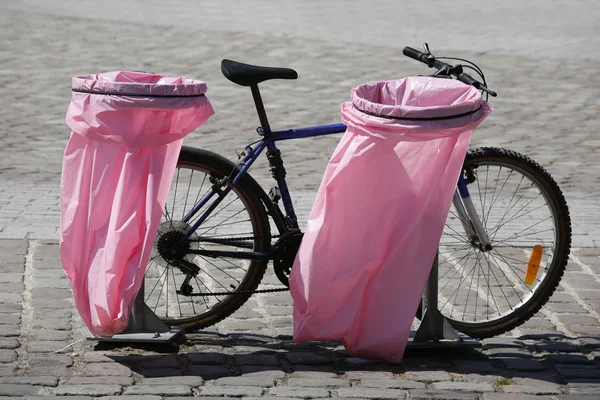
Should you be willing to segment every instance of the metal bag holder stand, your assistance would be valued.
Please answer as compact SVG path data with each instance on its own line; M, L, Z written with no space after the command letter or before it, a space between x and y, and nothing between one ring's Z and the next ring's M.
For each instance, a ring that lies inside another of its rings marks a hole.
M108 337L88 338L91 340L95 340L101 343L147 343L166 344L171 342L180 335L183 334L183 330L173 330L167 325L145 304L144 299L145 285L143 282L134 301L127 327L121 333Z
M441 313L438 308L438 253L437 251L434 260L429 277L422 296L422 318L418 329L415 333L411 332L411 337L408 342L407 348L424 348L428 349L437 348L448 348L481 347L481 343L455 330L447 319Z

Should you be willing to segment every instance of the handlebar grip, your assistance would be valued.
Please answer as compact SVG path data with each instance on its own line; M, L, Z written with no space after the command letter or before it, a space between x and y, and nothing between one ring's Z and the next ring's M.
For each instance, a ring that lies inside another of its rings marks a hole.
M425 54L413 48L409 47L405 47L403 50L403 54L408 57L412 58L418 61L423 62L423 61L422 57L426 55Z

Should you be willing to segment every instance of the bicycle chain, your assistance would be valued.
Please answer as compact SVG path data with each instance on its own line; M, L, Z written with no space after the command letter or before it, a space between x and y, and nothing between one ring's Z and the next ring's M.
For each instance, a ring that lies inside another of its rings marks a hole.
M198 297L221 296L250 294L261 293L268 293L289 291L289 288L285 287L285 288L268 289L256 290L246 290L235 292L228 292L206 293L193 293L185 296L192 297ZM247 237L226 238L218 239L222 241L252 240L256 238L253 236L249 236ZM196 239L194 240L190 240L190 242L203 242L202 239ZM278 238L282 235L274 235L270 238Z

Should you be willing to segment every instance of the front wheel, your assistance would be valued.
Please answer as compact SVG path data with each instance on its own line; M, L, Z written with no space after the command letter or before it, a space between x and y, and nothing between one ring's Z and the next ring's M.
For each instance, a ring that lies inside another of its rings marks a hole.
M548 300L558 285L564 272L570 251L571 231L569 211L562 193L553 178L540 166L529 158L512 151L496 148L482 148L468 151L462 171L469 179L468 189L473 203L491 243L491 249L483 249L476 236L466 234L464 215L453 209L449 213L439 247L439 309L456 329L475 338L487 338L504 333L522 324L534 315ZM541 263L535 277L525 278L535 245L537 253L541 250Z
M145 303L166 325L198 329L215 324L233 313L248 299L259 284L264 274L267 262L221 257L213 258L189 253L179 258L173 258L171 251L175 243L179 242L190 228L211 205L216 195L190 219L186 219L187 215L218 180L235 175L239 169L229 161L218 155L204 150L182 147L175 173L164 211L145 274ZM196 230L186 242L186 248L217 251L237 251L267 253L270 248L270 226L263 205L248 183L249 178L243 177Z

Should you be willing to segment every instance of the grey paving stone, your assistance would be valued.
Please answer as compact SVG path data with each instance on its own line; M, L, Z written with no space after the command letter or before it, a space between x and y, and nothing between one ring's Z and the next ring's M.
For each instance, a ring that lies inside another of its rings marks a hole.
M590 362L586 356L582 354L574 354L550 354L545 356L545 359L553 363L560 364L589 364Z
M242 365L270 366L279 366L281 361L275 356L270 355L254 354L239 354L234 356L234 360L237 364Z
M141 384L132 386L126 388L123 393L126 395L153 395L164 396L168 395L175 396L184 396L192 394L192 390L190 386L182 385L148 385Z
M578 368L570 368L566 365L557 365L556 368L560 375L567 379L571 378L578 379L590 378L593 379L600 379L600 370L594 367L590 368L582 368L585 366L578 366Z
M57 351L62 349L69 345L70 343L63 341L32 341L27 343L27 351L30 353L49 353Z
M408 397L408 392L403 390L393 389L363 388L357 388L354 387L350 388L342 388L335 391L339 397L344 398L353 398L376 399L404 399Z
M485 350L484 353L491 357L499 358L503 357L514 358L518 357L525 358L531 358L531 352L526 349L522 348L503 348L497 347L499 348L493 348Z
M40 387L31 385L15 384L0 384L0 396L16 396L16 397L32 395L36 395L40 393Z
M453 362L462 373L492 373L498 371L491 362L487 361L465 360L454 360Z
M192 365L188 367L186 375L199 376L206 380L219 378L234 375L229 368L222 366L200 365Z
M541 352L577 352L578 350L577 346L571 343L567 342L549 341L544 342L535 344L537 350Z
M126 366L114 363L92 363L85 366L83 371L83 375L90 376L123 376L127 377L132 375L132 371Z
M219 365L226 364L228 359L228 355L217 353L190 353L185 356L191 364Z
M265 377L250 377L242 376L240 377L228 377L220 378L214 381L214 385L221 386L252 386L269 387L274 386L275 382L275 378Z
M445 371L409 371L404 374L408 380L413 380L413 381L429 383L439 381L448 381L452 379L449 373Z
M331 388L346 387L350 386L350 382L346 380L335 378L323 378L319 379L315 378L289 378L286 384L291 387L306 387L327 388Z
M261 396L266 389L258 387L250 386L205 386L200 388L200 392L202 396L223 396L240 397Z
M596 337L581 337L577 339L577 340L584 349L589 349L600 348L600 338Z
M588 395L595 395L599 397L600 397L600 385L585 384L579 385L574 385L571 383L569 383L569 394Z
M261 371L256 371L244 373L243 370L244 367L242 367L242 371L243 377L252 378L260 378L279 379L283 379L286 375L287 374L283 371L270 369ZM292 373L293 377L295 373Z
M395 375L391 372L387 371L348 371L345 375L346 379L352 380L371 379L393 379Z
M398 379L363 379L359 382L361 387L367 387L389 389L425 389L425 384L421 382L417 382L408 380Z
M92 385L96 384L100 385L105 384L112 384L124 386L129 386L134 384L134 379L130 377L116 376L76 376L69 378L66 382L67 385ZM149 379L145 379L144 382L148 380Z
M155 378L166 377L179 376L184 374L184 368L152 368L150 369L135 369L135 372L147 378Z
M541 396L524 394L510 393L483 393L483 400L553 400L557 398L554 396Z
M72 339L72 331L63 330L37 329L28 331L28 339L34 341L68 341Z
M1 314L20 313L22 310L22 306L21 304L9 303L3 303L5 304L0 304L0 312Z
M560 394L562 393L561 389L558 385L552 384L548 384L544 385L536 385L532 386L524 385L507 385L499 387L499 391L507 393L529 394L536 395L549 395Z
M9 363L17 360L17 354L15 350L3 349L1 350L0 351L0 363Z
M18 325L21 321L21 316L17 314L0 314L0 325Z
M545 370L545 368L538 360L528 359L506 358L501 360L506 368L510 370L525 371L538 371Z
M0 337L10 337L19 336L20 334L20 329L18 325L0 325Z
M62 354L57 354L49 353L51 354L41 353L31 353L27 355L28 363L29 367L56 367L57 365L66 366L70 366L73 364L73 360L70 356Z
M23 301L23 296L19 293L0 293L0 303L19 303Z
M10 377L15 375L17 367L15 363L11 364L0 364L0 377Z
M285 356L288 362L293 365L298 365L296 364L305 365L319 365L328 364L332 362L329 358L322 355L306 352L296 352L292 353L287 353Z
M147 395L130 395L110 396L106 396L102 397L102 400L162 400L162 396L153 395L149 395L145 394ZM185 399L185 397L178 397L176 398L180 400Z
M63 395L64 396L87 395L88 396L104 396L117 395L122 392L122 387L119 385L65 385L59 386L53 390L54 394L59 396Z
M447 391L429 390L425 390L418 389L414 390L409 390L409 399L428 400L478 400L478 394L476 393L451 392Z
M34 287L32 290L32 299L70 299L73 295L71 290L66 288L60 289L61 288L39 287Z
M58 378L51 376L40 376L36 377L22 376L16 376L14 377L0 377L0 384L21 384L39 386L46 386L53 387L58 384Z
M318 378L316 379L325 378L337 378L340 376L334 372L307 370L309 371L295 371L288 375L292 378ZM356 378L359 379L361 378Z
M137 369L147 370L150 369L158 369L179 368L181 364L178 358L174 356L143 356L141 357L135 357L131 359L126 358L119 361L123 363L123 364L134 367Z
M582 314L586 314L589 312L585 308L578 304L574 303L549 303L545 305L548 310L557 313Z
M0 349L15 349L19 347L20 345L19 340L18 342L17 338L12 338L0 337Z
M18 273L4 273L0 274L0 282L5 283L21 283L23 280L23 275Z
M64 366L57 366L33 367L28 367L27 372L28 376L47 376L66 377L70 376L71 372L69 368Z
M70 309L72 305L70 301L66 300L50 299L33 299L31 303L35 309Z
M327 398L330 396L330 392L328 389L318 388L302 388L283 386L269 388L267 394L278 397L299 398Z
M34 321L31 326L32 329L49 330L57 330L70 331L72 328L70 321L67 319L44 318L39 318Z
M147 378L143 379L142 384L145 385L183 385L193 387L201 386L204 381L201 377L197 376L168 376L170 377L151 378Z
M439 390L457 391L466 392L493 392L494 388L490 384L484 383L460 382L435 382L428 386L430 389Z

